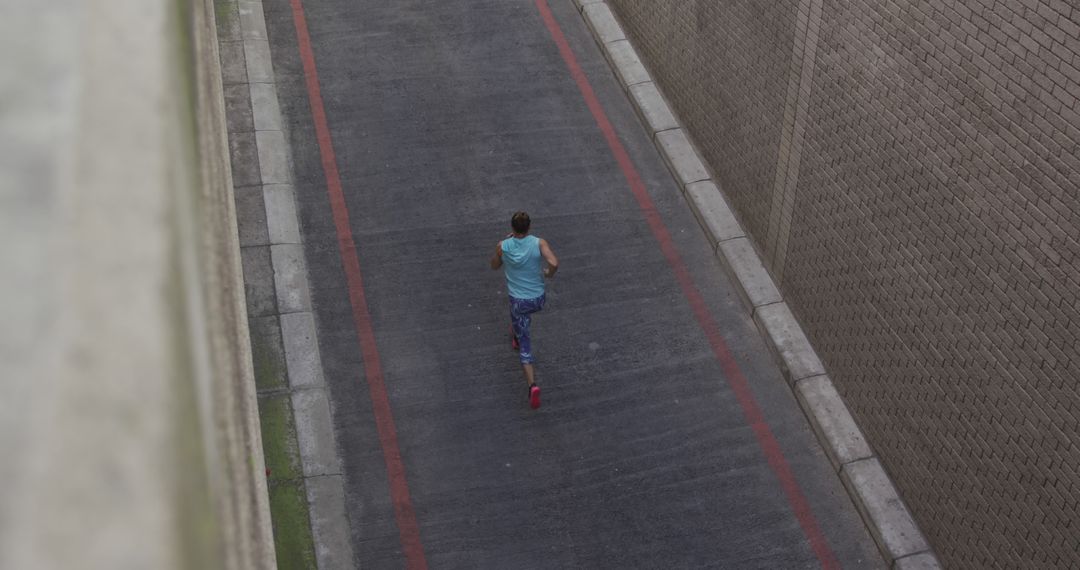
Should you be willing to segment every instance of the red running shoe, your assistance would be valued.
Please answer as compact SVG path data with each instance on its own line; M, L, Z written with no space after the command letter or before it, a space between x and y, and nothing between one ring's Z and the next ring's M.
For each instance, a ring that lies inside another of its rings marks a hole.
M531 409L538 409L540 406L540 390L539 386L534 383L529 388L529 397L530 405Z

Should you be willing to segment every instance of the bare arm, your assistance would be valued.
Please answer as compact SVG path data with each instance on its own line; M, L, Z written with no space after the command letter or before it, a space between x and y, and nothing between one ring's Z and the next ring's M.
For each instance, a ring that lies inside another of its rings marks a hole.
M499 270L502 266L502 256L501 240L497 245L495 253L490 261L490 263L492 270Z
M546 240L541 239L539 243L541 254L547 265L544 271L544 276L550 278L554 276L558 269L558 260Z

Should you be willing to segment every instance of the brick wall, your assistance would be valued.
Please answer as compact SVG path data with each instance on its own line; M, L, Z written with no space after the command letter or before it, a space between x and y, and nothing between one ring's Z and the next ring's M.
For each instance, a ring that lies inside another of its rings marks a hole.
M694 136L826 363L837 385L945 564L951 567L1075 567L1080 564L1080 286L1080 4L1057 0L609 0L667 95Z

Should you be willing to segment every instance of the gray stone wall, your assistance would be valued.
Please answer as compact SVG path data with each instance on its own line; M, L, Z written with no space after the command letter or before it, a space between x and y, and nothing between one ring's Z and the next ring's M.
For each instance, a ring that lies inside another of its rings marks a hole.
M1080 542L1073 524L1080 524L1080 389L1075 380L1080 374L1080 136L1080 8L1061 0L846 1L824 0L609 0L669 99L693 135L825 362L830 373L945 565L977 568L993 566L1066 567L1080 565Z
M0 263L4 268L0 287L0 477L0 568L54 569L179 568L263 569L275 567L244 301L212 0L13 0L0 20L0 43L11 61L0 73L4 110L0 115Z

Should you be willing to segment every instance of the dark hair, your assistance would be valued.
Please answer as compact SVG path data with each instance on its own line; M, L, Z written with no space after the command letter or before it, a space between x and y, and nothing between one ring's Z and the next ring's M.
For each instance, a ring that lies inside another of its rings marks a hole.
M524 234L528 232L531 224L529 216L526 212L520 211L513 214L511 221L512 227L515 233Z

